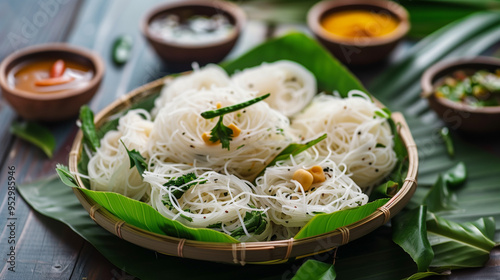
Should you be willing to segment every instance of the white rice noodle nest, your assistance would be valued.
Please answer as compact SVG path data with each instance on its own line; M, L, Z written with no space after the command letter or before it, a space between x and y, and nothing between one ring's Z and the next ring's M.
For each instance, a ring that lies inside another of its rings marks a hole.
M327 138L314 146L313 149L321 156L327 156L335 162L346 166L346 172L366 193L370 193L372 187L378 183L392 171L397 161L396 155L393 148L393 135L389 124L386 118L387 114L373 103L368 95L358 90L351 90L346 98L342 98L329 95L321 94L314 98L312 102L305 110L294 117L291 125L296 134L303 139L313 139L327 132Z
M317 91L316 86L316 80L313 74L301 65L295 62L283 60L271 63L264 63L257 67L249 68L234 74L231 78L234 83L250 91L254 91L259 96L270 93L270 97L265 100L271 107L289 117L303 109L311 100Z
M272 109L264 102L259 102L243 109L223 116L223 123L227 126L232 123L238 127L241 131L240 135L233 138L230 142L229 150L216 143L205 142L201 136L205 133L211 136L211 131L218 122L219 118L205 119L199 114L205 111L216 109L218 104L223 107L234 105L255 97L246 92L230 87L198 90L191 95L181 95L169 102L158 112L148 145L148 152L153 161L174 162L186 164L194 164L200 167L209 167L216 171L226 174L233 174L243 179L251 180L283 149L293 140L289 133L289 120L282 114Z
M272 222L285 228L276 227L274 235L279 239L285 239L293 237L304 225L318 213L330 213L341 210L357 207L368 203L368 196L361 189L345 172L346 168L338 166L334 161L310 156L305 152L295 157L291 156L289 160L278 162L276 166L267 168L264 174L256 179L256 191L260 199L260 208L270 208L267 212ZM294 173L300 169L310 170L313 166L321 166L325 175L325 181L312 184L310 189L306 191L299 182L293 179Z
M136 168L130 168L130 161L125 146L131 151L135 149L140 152L143 156L147 157L146 147L153 125L149 113L142 109L130 111L119 119L119 124L116 130L108 131L100 142L100 146L95 153L90 159L88 165L88 173L90 180L91 190L115 192L137 200L148 200L150 188L148 183L144 182L141 177Z
M151 183L152 187L151 200L151 205L165 217L179 221L188 226L199 228L209 227L230 235L235 230L239 229L242 235L237 238L241 241L259 241L268 240L272 233L272 226L266 214L266 209L254 208L257 203L249 182L240 179L233 175L226 175L211 171L207 171L197 175L197 179L188 183L194 183L177 199L174 195L174 190L181 190L184 185L178 187L174 186L163 186L169 179L177 176L181 176L182 172L174 172L167 177L161 174L146 173L145 180ZM255 234L254 229L249 229L245 227L244 219L247 213L252 211L261 212L265 225L261 232ZM192 171L199 173L200 169ZM171 203L164 203L167 199ZM189 170L189 166L184 169Z
M214 64L209 64L202 68L195 67L193 71L189 74L180 76L172 80L166 80L165 85L162 89L159 97L155 101L155 107L151 115L155 116L162 107L173 99L179 95L184 94L189 95L199 90L206 89L210 89L213 87L226 87L232 82L224 69Z

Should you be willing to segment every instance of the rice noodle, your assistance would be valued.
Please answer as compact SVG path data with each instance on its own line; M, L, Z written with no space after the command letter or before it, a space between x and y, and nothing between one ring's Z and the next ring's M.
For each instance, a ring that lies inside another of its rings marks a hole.
M316 93L316 81L312 73L301 65L291 61L282 60L271 63L265 63L256 67L246 69L233 75L231 79L235 84L248 90L257 92L257 97L271 92L271 96L265 100L271 107L279 111L289 117L303 109L311 100Z
M150 114L146 111L142 109L128 111L128 113L119 119L119 124L116 130L108 131L100 141L101 145L90 159L88 165L88 172L92 190L116 192L137 200L148 200L149 194L149 185L143 181L136 168L130 168L130 163L128 155L123 144L130 150L134 149L140 152L142 155L147 157L146 146L153 124L150 119Z
M386 118L387 114L373 103L368 95L360 91L354 90L349 92L347 99L323 94L316 96L310 105L302 112L296 115L292 121L292 128L299 137L306 139L313 139L327 132L327 138L313 147L321 156L327 156L335 162L346 166L346 172L365 192L369 193L372 186L378 183L392 171L396 162L396 157L393 147L393 136Z

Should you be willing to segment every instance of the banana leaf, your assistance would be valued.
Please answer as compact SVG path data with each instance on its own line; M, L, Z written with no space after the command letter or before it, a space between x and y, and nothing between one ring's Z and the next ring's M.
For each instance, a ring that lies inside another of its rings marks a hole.
M325 263L310 259L303 264L291 280L336 280L336 273L333 266Z
M495 226L492 218L482 218L474 222L460 223L449 221L431 213L427 222L428 238L435 255L430 266L451 268L479 267L483 266L489 258L490 252L496 243L492 241L493 235L489 229Z
M484 216L493 216L496 222L496 230L495 241L500 242L500 211L498 207L500 203L500 161L498 156L486 151L475 143L486 143L487 139L482 139L472 136L465 137L457 132L451 132L455 147L455 155L453 159L448 157L446 147L440 137L439 132L443 124L429 108L425 100L421 100L420 95L421 88L419 82L422 73L433 64L441 60L465 56L478 55L489 51L494 44L498 43L500 36L500 12L489 11L474 14L460 21L451 24L427 37L413 47L403 59L391 65L367 87L371 93L392 110L401 111L405 116L419 150L419 186L412 200L411 206L415 207L423 203L429 189L437 179L438 175L462 162L467 166L468 179L455 193L459 211L451 211L447 213L440 213L441 217L457 222L465 222L478 219Z
M340 227L345 226L362 219L366 217L376 211L376 209L384 205L389 199L380 199L356 208L343 210L330 214L318 214L313 217L297 234L293 239L299 239L308 237L320 234L327 232L332 231Z
M174 237L211 242L219 242L238 243L237 240L228 235L211 229L199 228L190 228L177 221L166 218L149 205L143 202L137 201L116 193L94 191L80 188L84 193L106 209L121 219L130 224L151 232L168 235Z
M323 90L331 93L334 90L339 92L341 96L346 96L349 91L355 89L366 91L358 79L354 76L326 50L315 41L308 36L301 33L290 33L285 36L269 40L265 43L258 46L232 61L226 62L221 65L229 74L247 68L257 66L264 62L272 62L280 60L289 60L297 62L312 72L316 78L319 91Z

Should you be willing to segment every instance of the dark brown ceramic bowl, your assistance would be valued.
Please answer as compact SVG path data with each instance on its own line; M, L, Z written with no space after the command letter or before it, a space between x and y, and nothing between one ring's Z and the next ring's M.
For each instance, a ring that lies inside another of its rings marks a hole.
M331 1L321 1L314 5L309 11L307 17L307 22L310 29L318 40L338 59L346 64L353 65L361 65L374 63L385 59L391 52L408 31L410 27L407 10L393 1L379 0L333 0ZM378 14L391 16L400 22L395 30L386 36L367 38L361 38L349 40L333 34L325 30L320 23L325 17L334 12L346 11L347 10L366 10Z
M489 57L474 57L472 58L466 58L443 61L436 64L425 71L421 79L422 92L422 96L427 98L430 106L437 114L450 128L471 133L479 133L500 132L500 106L488 107L473 107L463 103L455 102L445 98L436 97L434 93L437 86L442 85L443 78L457 70L464 70L467 74L479 70L487 70L494 71L500 68L500 59Z
M180 65L191 65L192 62L197 62L202 65L209 63L215 63L219 62L231 51L240 35L243 26L246 20L246 17L242 9L235 4L229 2L221 1L187 0L162 4L151 9L143 18L141 24L141 31L157 54L167 63L174 63ZM173 14L178 16L181 22L193 16L211 16L215 14L221 14L227 17L230 23L235 27L234 31L228 37L212 43L200 44L185 44L173 42L168 42L150 30L150 26L151 22L158 18L169 14Z
M80 47L73 46L63 43L49 43L30 47L23 49L11 54L2 61L0 65L0 85L3 96L19 115L27 120L52 121L57 121L71 118L77 115L81 106L89 102L96 92L101 82L104 72L105 67L102 60L98 55ZM9 73L13 68L21 63L42 58L67 59L86 66L93 71L93 76L87 85L73 89L66 90L62 92L48 93L43 94L20 90L9 85L7 77Z

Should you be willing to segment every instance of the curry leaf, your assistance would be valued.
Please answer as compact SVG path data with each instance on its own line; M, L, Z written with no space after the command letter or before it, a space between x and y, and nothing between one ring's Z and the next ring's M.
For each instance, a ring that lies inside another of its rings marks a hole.
M94 115L91 109L87 105L83 105L80 109L80 113L79 118L81 122L81 128L83 135L84 141L88 144L92 151L96 151L100 146L100 142L96 130L94 120Z
M59 177L64 184L71 187L78 187L78 184L76 179L72 173L71 175L71 173L67 166L61 164L57 164L56 167L56 171L59 176Z
M310 259L303 264L292 279L293 280L336 280L336 273L333 265L328 264L314 260Z
M262 232L265 228L267 224L267 222L263 217L266 215L261 211L253 211L249 212L246 212L244 219L244 225L246 229L249 233L253 233L257 235L262 233ZM242 236L246 234L244 229L242 228L244 227L239 227L237 228L231 232L231 236L236 238Z
M393 225L393 241L399 245L410 255L417 265L420 272L426 271L433 259L434 253L427 238L426 219L427 208L424 205L411 210L403 214L397 215L393 220L392 227Z
M56 144L55 138L51 132L46 128L34 122L25 121L21 122L16 121L12 123L10 129L11 133L33 144L38 147L50 158L52 157Z
M337 228L351 224L364 218L376 211L376 209L384 205L390 199L380 199L356 208L337 211L329 214L319 214L314 216L297 234L294 238L299 239L316 235L335 230Z
M145 170L147 170L148 165L145 158L136 150L134 149L130 151L123 142L121 139L120 141L123 145L124 146L129 157L130 163L130 168L132 168L135 166L137 170L141 176L142 177Z
M313 146L323 140L326 139L327 135L323 133L323 135L313 140L306 142L308 143L301 144L293 143L289 145L278 155L268 164L268 167L274 165L279 161L288 159L291 156L295 156L299 154Z

